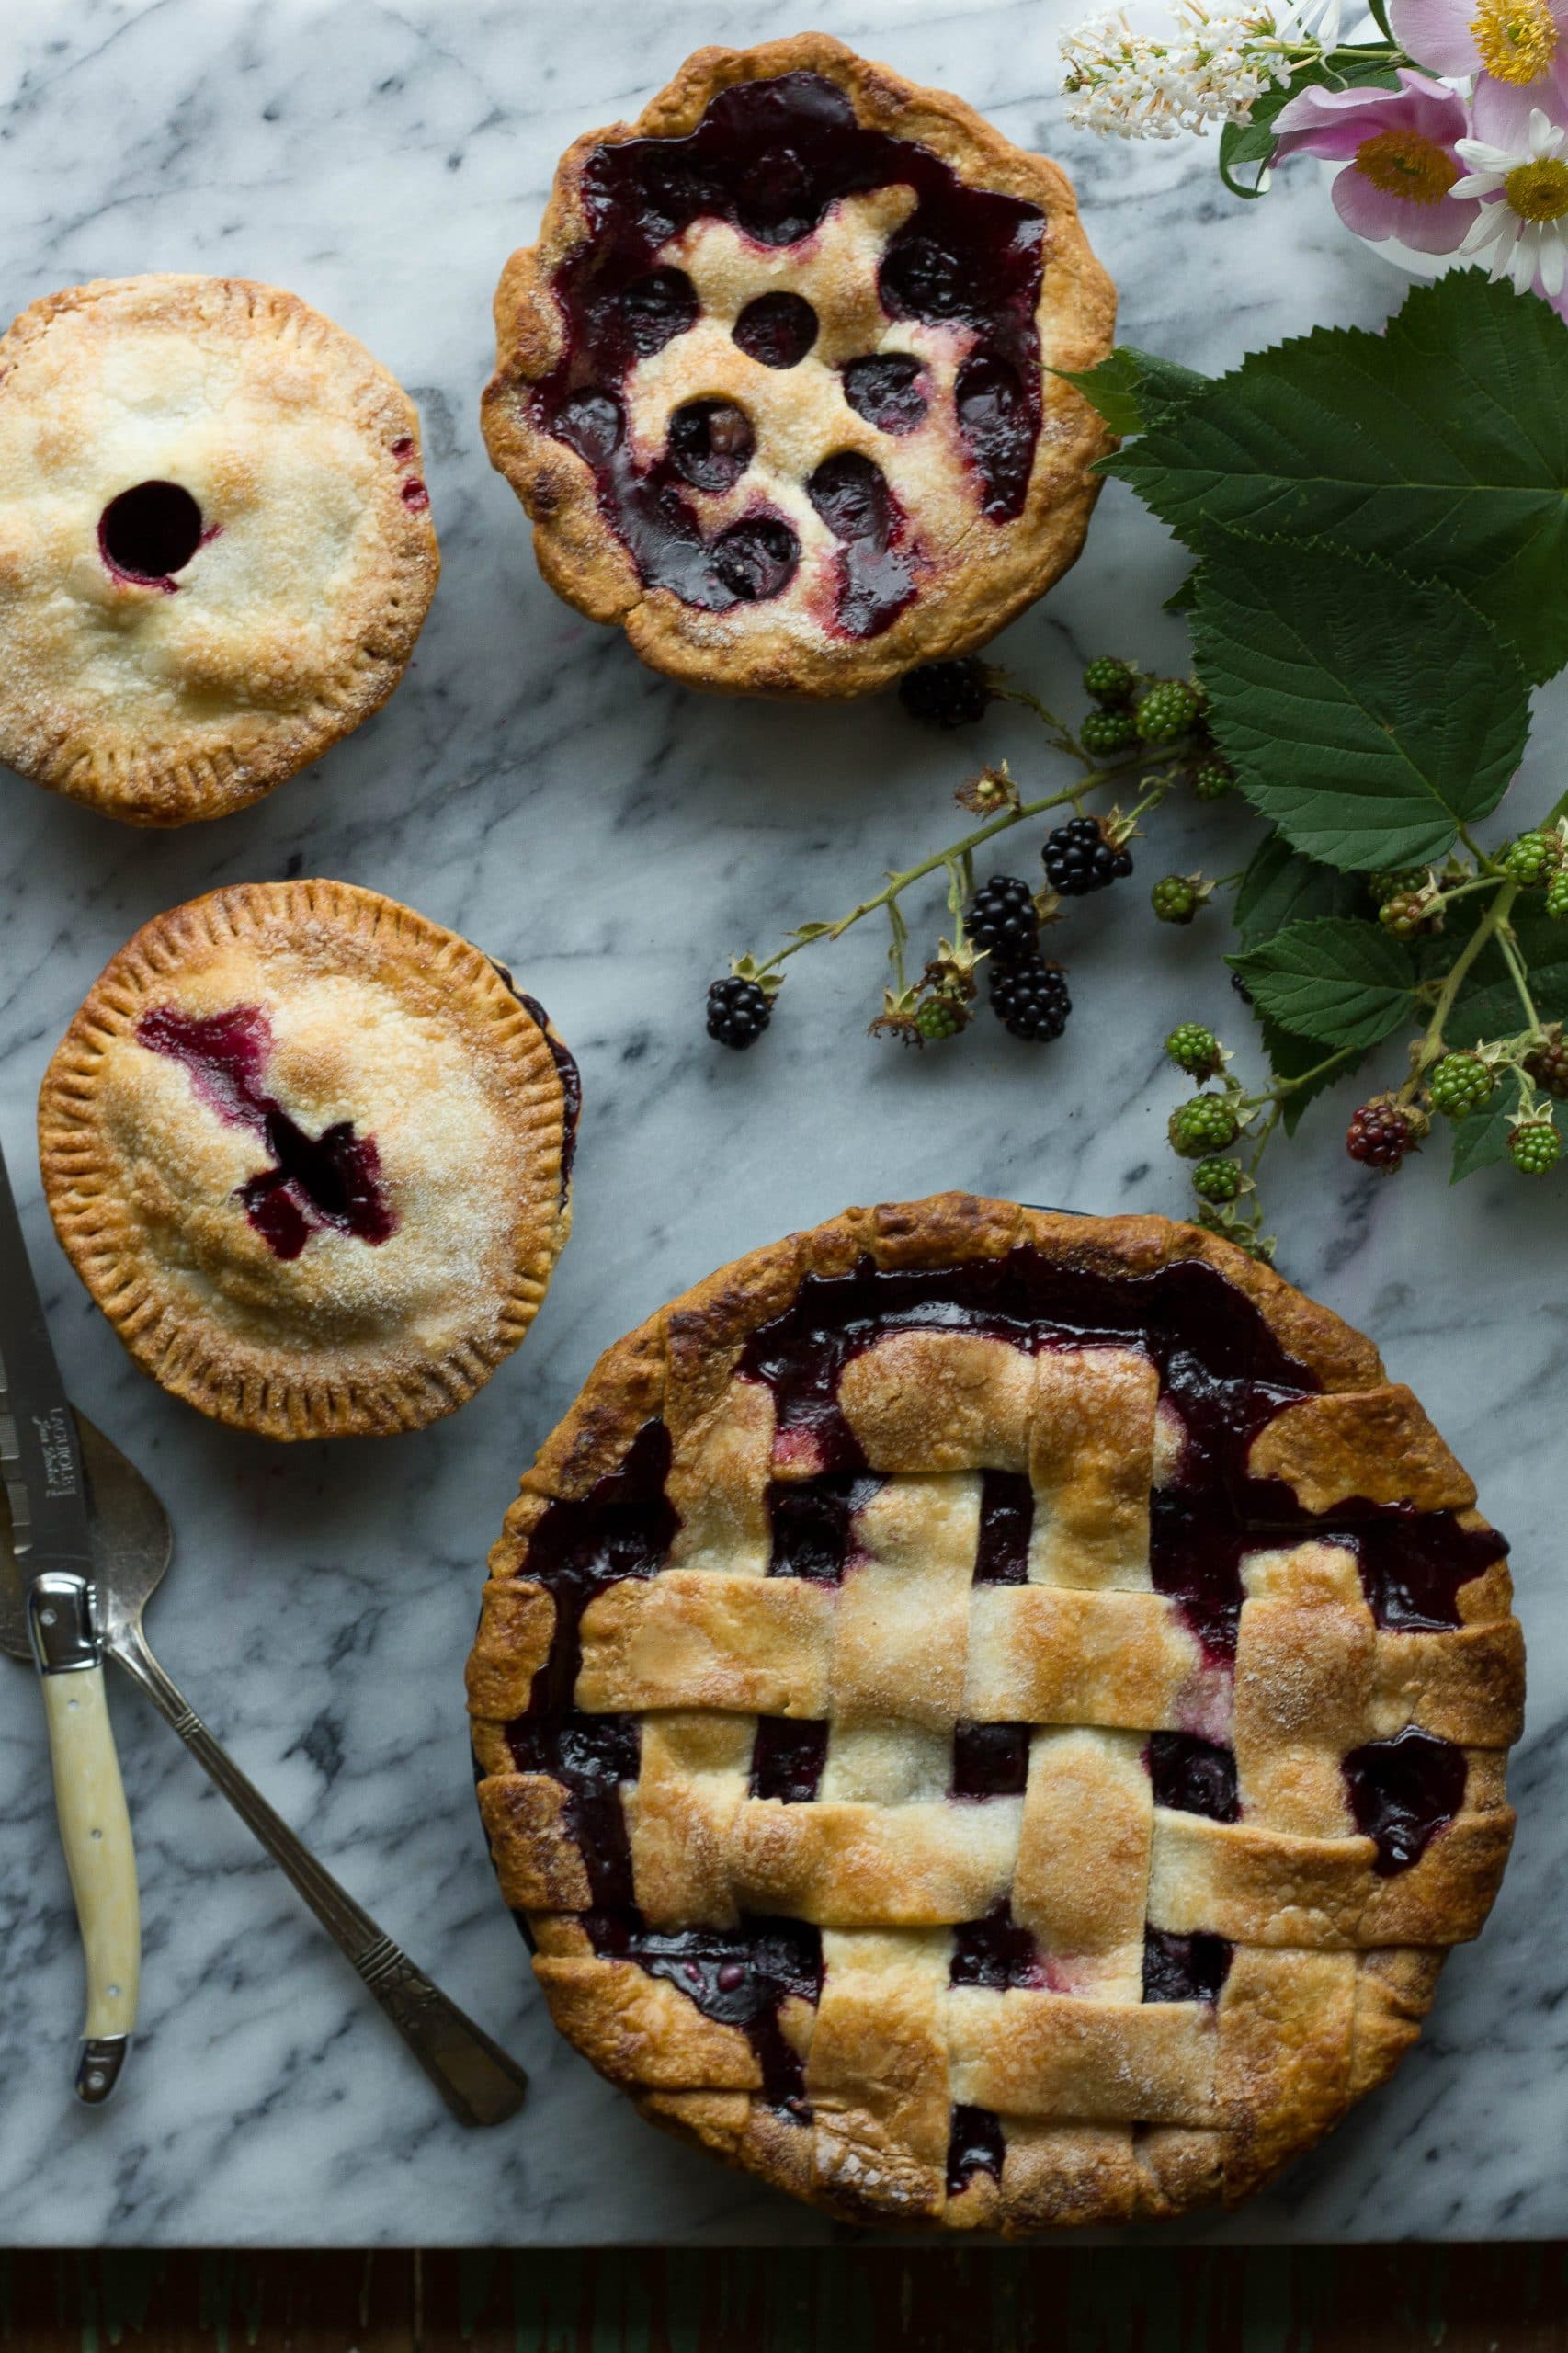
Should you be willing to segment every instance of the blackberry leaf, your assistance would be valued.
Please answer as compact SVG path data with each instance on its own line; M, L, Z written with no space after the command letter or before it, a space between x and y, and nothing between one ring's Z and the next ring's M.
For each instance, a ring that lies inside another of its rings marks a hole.
M1415 1016L1417 968L1406 947L1375 924L1332 917L1294 924L1259 947L1226 960L1239 972L1261 1011L1290 1030L1329 1047L1373 1045Z

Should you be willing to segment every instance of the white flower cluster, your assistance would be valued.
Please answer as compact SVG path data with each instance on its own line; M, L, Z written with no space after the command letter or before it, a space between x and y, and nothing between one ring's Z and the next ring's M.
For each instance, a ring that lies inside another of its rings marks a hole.
M1292 65L1284 51L1299 24L1296 11L1282 24L1272 7L1254 0L1177 0L1169 40L1157 40L1134 28L1123 12L1115 9L1079 27L1062 40L1069 119L1078 128L1128 138L1168 139L1211 124L1244 119L1258 96L1272 84L1289 80Z

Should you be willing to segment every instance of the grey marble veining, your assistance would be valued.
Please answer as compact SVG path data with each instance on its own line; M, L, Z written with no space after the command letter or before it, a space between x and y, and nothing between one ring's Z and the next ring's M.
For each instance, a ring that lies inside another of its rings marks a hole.
M68 2095L80 1970L29 1678L0 1665L0 2230L13 2243L815 2242L830 2226L654 2134L551 2033L491 1878L471 1796L460 1683L485 1552L524 1463L606 1343L730 1255L858 1200L964 1184L1089 1209L1181 1209L1185 1185L1161 1138L1176 1089L1160 1065L1160 1034L1184 1014L1242 1029L1208 936L1154 926L1142 886L1168 868L1238 865L1252 828L1234 812L1162 816L1134 886L1075 910L1061 938L1079 1010L1062 1044L1040 1052L995 1030L924 1058L867 1039L884 941L868 933L801 961L767 1040L742 1060L702 1037L701 988L732 949L847 906L884 865L948 839L971 746L920 737L891 705L799 712L696 698L655 678L542 587L513 497L485 462L476 421L499 264L533 232L556 153L582 128L631 111L693 47L794 30L781 0L405 1L12 0L0 19L0 309L93 275L198 267L289 285L362 336L413 390L424 414L445 575L411 675L384 714L266 803L220 824L144 837L0 776L0 1118L73 1392L145 1470L173 1509L178 1551L152 1631L198 1707L357 1893L533 2071L531 2105L489 2136L454 2126L335 1954L164 1726L122 1686L112 1695L141 1852L146 1932L142 2033L115 2105L89 2116ZM305 871L358 880L406 898L510 961L581 1055L587 1095L574 1239L530 1342L464 1413L411 1440L275 1449L210 1427L134 1373L58 1254L28 1159L33 1098L45 1061L86 985L138 923L208 886ZM1437 1166L1369 1181L1344 1158L1337 1097L1271 1185L1284 1269L1374 1334L1477 1475L1491 1512L1512 1533L1532 1667L1517 1857L1484 1941L1454 1955L1427 2035L1395 2081L1268 2196L1187 2238L1549 2235L1566 2232L1562 1822L1568 1679L1557 1554L1565 1322L1556 1282L1562 1194L1496 1172L1450 1195ZM1062 128L1054 40L1077 0L821 0L809 17L917 76L953 86L1075 174L1092 236L1120 283L1128 338L1206 369L1319 320L1377 322L1403 290L1393 274L1339 231L1310 166L1256 209L1221 195L1206 148L1097 145ZM1179 569L1160 531L1113 485L1078 570L1001 648L1048 696L1108 646L1177 664L1180 633L1159 608ZM1033 784L1046 765L1023 721L998 720L981 740Z

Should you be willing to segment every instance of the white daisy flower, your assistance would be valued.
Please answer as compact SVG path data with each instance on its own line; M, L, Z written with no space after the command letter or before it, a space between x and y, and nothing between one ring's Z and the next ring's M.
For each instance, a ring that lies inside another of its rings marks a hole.
M1471 169L1449 190L1451 197L1482 199L1482 210L1459 248L1461 256L1487 256L1492 278L1509 277L1517 291L1528 292L1538 285L1550 301L1562 296L1568 275L1568 161L1559 153L1568 136L1568 126L1555 122L1538 106L1530 109L1523 135L1505 146L1474 137L1457 140L1456 152Z

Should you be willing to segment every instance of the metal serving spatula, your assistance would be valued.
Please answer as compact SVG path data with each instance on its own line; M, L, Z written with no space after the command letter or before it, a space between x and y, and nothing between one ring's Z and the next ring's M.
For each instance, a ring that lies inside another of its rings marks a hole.
M236 1766L156 1661L146 1641L142 1613L167 1569L174 1541L169 1519L155 1494L133 1465L84 1415L75 1415L91 1508L93 1553L103 1647L151 1699L284 1871L361 1976L459 2121L472 2126L496 2124L518 2110L528 2086L525 2073L432 1983L345 1891ZM0 1646L29 1657L25 1620L12 1581L0 1574Z

